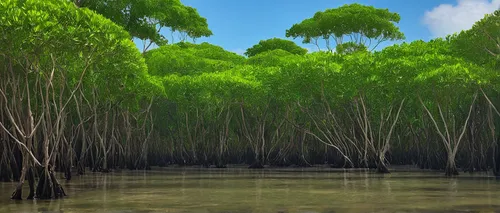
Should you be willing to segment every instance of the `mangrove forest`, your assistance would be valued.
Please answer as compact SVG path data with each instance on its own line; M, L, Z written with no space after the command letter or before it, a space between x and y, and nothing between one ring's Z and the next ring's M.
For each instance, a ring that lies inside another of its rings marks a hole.
M76 176L125 170L149 170L153 167L192 166L223 169L239 163L250 169L293 167L311 167L319 164L341 169L365 169L374 173L390 173L393 165L412 165L423 170L437 170L444 176L481 172L500 177L500 10L485 16L470 29L441 38L406 42L404 33L399 30L400 15L387 9L354 3L319 11L308 18L283 30L283 38L271 38L260 41L240 55L213 44L195 41L213 34L206 19L195 9L174 0L1 0L0 5L0 182L17 182L10 199L57 199L67 195L64 185ZM313 51L305 49L296 43L295 39L318 48ZM388 42L397 43L383 48L378 46ZM176 39L163 33L166 28ZM141 49L136 43L140 40L144 44ZM29 194L23 194L23 189L29 188Z

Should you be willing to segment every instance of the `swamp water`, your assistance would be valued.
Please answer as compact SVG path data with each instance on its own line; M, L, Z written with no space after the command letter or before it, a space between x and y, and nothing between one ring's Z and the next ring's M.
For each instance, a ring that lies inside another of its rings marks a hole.
M359 171L342 172L330 170L298 169L292 170L268 169L259 171L244 169L180 169L170 168L157 171L135 172L125 171L106 174L88 172L85 176L74 176L72 181L59 180L69 196L61 200L45 201L10 201L9 197L15 185L14 183L0 183L0 212L146 212L192 212L197 213L212 212L216 213L223 212L308 212L431 212L500 212L500 181L482 174L473 175L463 174L456 178L445 178L442 173L426 172L396 172L385 175L376 174ZM27 189L23 193L23 198L28 194Z

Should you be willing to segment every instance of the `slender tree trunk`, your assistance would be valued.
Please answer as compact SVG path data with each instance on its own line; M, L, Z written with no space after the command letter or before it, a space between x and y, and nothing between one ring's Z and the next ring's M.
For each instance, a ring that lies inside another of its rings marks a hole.
M461 132L459 134L457 139L454 134L451 136L450 132L454 133L455 132L454 124L452 127L448 127L448 122L445 118L443 111L439 103L437 104L439 115L442 121L444 127L444 131L441 130L434 117L420 98L421 103L434 125L439 136L440 136L445 147L448 155L447 160L445 171L445 176L454 176L459 174L456 166L455 159L460 144L464 136L467 129L468 125L477 96L477 91L474 95L474 97L469 109L468 114L466 118L464 123L461 128ZM453 125L456 120L452 120Z
M22 200L22 189L24 182L26 178L26 174L29 168L28 163L28 159L27 157L23 157L23 160L21 174L20 179L13 194L12 193L11 199L18 200ZM26 155L24 154L23 154L24 156Z

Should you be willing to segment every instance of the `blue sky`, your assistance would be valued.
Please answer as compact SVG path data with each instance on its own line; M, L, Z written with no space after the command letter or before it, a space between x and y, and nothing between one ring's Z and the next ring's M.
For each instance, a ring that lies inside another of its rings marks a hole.
M221 46L226 49L241 54L247 48L257 43L261 40L274 37L285 38L285 31L294 24L313 16L315 12L352 3L359 3L367 5L372 5L378 8L387 8L391 11L399 13L402 19L398 25L409 41L420 39L426 40L470 28L472 24L500 6L500 0L360 0L356 1L348 0L221 0L180 0L184 4L196 8L202 17L207 18L209 27L215 34L211 37L198 39L197 43L204 41ZM302 44L300 39L295 39L296 43L309 49L315 49L314 45ZM392 44L387 42L382 47Z

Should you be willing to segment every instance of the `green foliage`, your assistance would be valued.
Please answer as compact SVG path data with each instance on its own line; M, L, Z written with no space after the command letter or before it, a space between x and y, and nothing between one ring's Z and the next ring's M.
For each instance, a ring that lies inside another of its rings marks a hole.
M400 17L398 13L393 13L386 9L378 9L371 6L366 6L356 3L354 4L346 5L333 9L328 9L322 12L318 12L311 18L305 20L300 23L294 25L286 31L286 36L295 38L302 37L304 43L313 43L317 45L318 39L325 39L327 48L330 50L332 49L330 38L337 45L342 44L345 37L351 41L360 46L362 45L372 49L382 42L389 41L405 39L404 35L395 24L400 21ZM372 39L375 40L372 44Z
M453 55L451 50L452 46L448 40L439 39L435 39L428 42L425 42L421 40L417 40L410 43L404 43L387 47L381 51L376 53L382 57L393 58L399 58L420 56L427 55L449 55L449 56Z
M500 11L496 10L493 14L489 14L479 21L474 24L472 28L466 31L462 31L461 33L453 35L448 38L452 43L455 54L477 64L495 68L499 68L498 62L500 51L498 44L500 44Z
M421 108L426 105L437 118L441 117L437 111L442 108L447 119L440 126L462 120L476 92L481 88L496 97L500 90L500 74L494 69L497 62L492 55L499 53L496 45L498 14L489 15L470 30L444 39L437 39L426 42L420 40L391 46L376 52L368 51L370 39L380 41L403 39L403 35L395 25L399 20L399 15L385 10L354 4L320 12L287 30L287 36L304 38L305 43L314 43L319 39L337 42L336 53L322 52L309 53L291 41L276 38L262 41L247 50L248 59L209 43L195 44L185 42L161 46L142 55L131 41L131 36L150 39L158 43L164 42L158 33L156 23L197 37L210 34L205 21L191 8L183 6L178 0L118 1L77 1L78 8L68 1L56 0L5 0L0 2L0 47L0 88L13 95L17 81L18 88L30 88L34 105L45 97L38 91L48 88L55 105L47 104L50 109L58 108L56 101L68 99L82 77L82 84L74 101L80 108L77 116L74 111L67 110L69 123L82 123L79 128L88 128L88 124L76 118L81 114L97 120L103 113L119 125L131 127L129 119L137 122L142 135L150 128L155 141L197 161L202 153L206 160L214 149L222 156L230 144L243 151L251 149L269 157L274 154L271 150L286 150L305 145L314 147L315 151L324 150L324 144L305 134L330 135L331 142L349 149L348 155L365 152L369 155L379 155L378 150L366 150L366 131L378 132L375 137L382 137L397 107L405 101L396 129L400 145L407 149L410 139L418 142L421 133L409 132L409 127L424 132L428 140L436 140L436 133L425 128L432 125ZM130 133L122 134L119 130L103 136L109 141L129 140ZM479 122L485 106L483 100L475 113ZM109 124L96 122L95 130ZM12 75L7 65L12 61L14 65ZM151 113L144 103L153 103ZM278 154L287 157L292 151ZM53 80L47 80L53 70ZM2 107L9 105L1 101Z
M273 39L262 40L257 44L250 48L248 48L244 54L249 57L251 57L265 52L274 50L278 50L278 49L286 51L290 53L299 55L303 55L307 53L307 50L297 45L292 41L287 40L278 38L271 38Z
M143 39L148 39L159 45L163 45L167 43L167 39L159 33L161 28L168 27L173 31L177 31L185 33L192 38L211 36L212 32L208 28L207 20L199 15L195 8L185 6L178 0L122 0L118 1L114 0L78 0L74 2L80 7L86 7L110 19L122 27L129 32L131 36Z
M375 53L376 61L376 68L379 69L380 79L385 81L392 80L392 84L398 83L398 88L392 88L407 96L424 92L428 89L433 89L440 85L446 86L448 80L472 81L477 84L483 81L477 77L479 71L476 65L471 64L458 57L454 56L450 50L450 42L440 39L428 42L420 41L415 41L411 43L405 43L388 47L379 52ZM448 78L438 74L451 74ZM457 70L449 69L452 67L458 68ZM441 76L440 80L436 80L437 76ZM451 73L460 74L462 76L457 76ZM476 71L469 73L468 69ZM427 91L431 94L436 92Z
M364 52L368 51L367 47L365 45L356 43L351 41L349 42L343 43L336 46L336 53L343 54L350 54L358 52Z
M241 64L245 62L245 58L233 52L227 51L221 47L204 42L200 44L196 44L185 42L181 42L174 44L182 48L182 50L191 51L195 56L208 59L225 61L230 62L237 64Z
M226 51L220 47L206 43L199 44L181 43L178 44L166 45L156 49L147 52L145 56L149 71L152 75L163 76L171 74L186 75L198 75L204 73L209 73L221 71L229 69L245 62L245 58L232 52Z
M181 109L187 110L196 108L212 106L218 106L227 102L233 102L244 99L246 97L251 94L259 94L254 92L260 85L258 82L254 81L250 78L235 74L235 72L241 72L237 69L223 72L213 73L205 73L194 76L184 76L170 75L164 77L164 84L168 99L177 103Z
M3 36L0 39L0 53L23 64L23 58L29 59L30 63L37 64L36 72L48 74L55 64L61 71L56 73L56 77L68 79L71 87L75 87L82 76L85 87L94 87L102 94L106 94L106 101L120 101L124 104L136 104L141 98L161 94L162 88L150 78L143 58L131 40L129 34L111 21L85 8L78 9L72 4L56 0L44 1L29 0L25 1L8 0L0 3L0 10L4 15L0 24L0 31Z
M296 55L284 50L280 49L275 49L277 50L272 50L261 53L255 56L251 57L247 60L247 64L265 67L279 66L285 63L291 62L292 63L297 59L302 57L303 56Z

